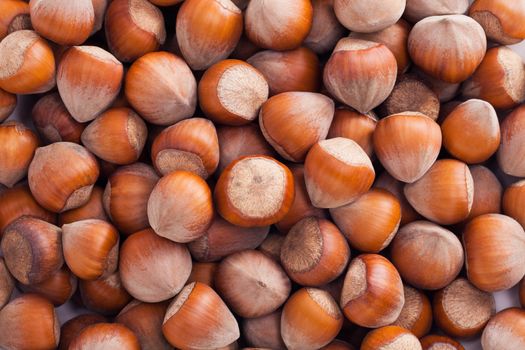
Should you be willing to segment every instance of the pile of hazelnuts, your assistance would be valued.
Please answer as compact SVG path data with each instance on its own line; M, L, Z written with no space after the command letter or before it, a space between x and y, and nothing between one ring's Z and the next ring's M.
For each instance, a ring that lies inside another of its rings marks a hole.
M314 350L460 350L462 340L480 338L483 350L525 350L525 310L516 307L496 312L494 293L509 289L525 303L525 177L525 68L520 56L508 46L525 40L525 0L370 0L0 0L0 348L6 350L86 349L145 350L271 349ZM68 320L56 307L74 307L78 316Z

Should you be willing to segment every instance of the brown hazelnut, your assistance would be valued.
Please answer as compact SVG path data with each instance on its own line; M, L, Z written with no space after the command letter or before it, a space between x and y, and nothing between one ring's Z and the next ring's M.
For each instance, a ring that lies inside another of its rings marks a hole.
M20 284L19 286L24 293L32 293L41 295L51 302L56 306L62 305L69 301L77 289L77 278L65 267L63 267L57 271L49 278L41 282L28 285Z
M170 125L192 116L195 111L197 100L197 84L192 72L184 60L168 52L152 52L141 57L132 64L127 73L125 83L125 97L131 105L147 122L158 125Z
M404 17L415 23L427 17L440 15L463 14L467 11L469 4L469 0L438 0L429 2L425 0L406 0L406 8L404 13Z
M313 20L311 29L308 35L304 41L304 45L306 46L318 54L322 54L332 50L338 41L345 34L345 29L338 20L335 14L333 5L335 0L312 0L313 12Z
M127 291L135 298L145 302L158 302L170 299L178 293L184 286L190 274L192 264L190 255L185 245L171 241L156 234L150 228L142 231L134 233L125 240L120 250L120 261L119 269L122 282Z
M263 0L250 0L247 8L245 12L245 33L250 40L260 47L281 51L296 49L306 38L311 30L313 19L313 8L310 0L273 0L269 1Z
M0 258L0 310L8 303L15 288L15 281L12 276L8 269L6 264L4 258Z
M154 139L151 150L151 158L155 167L160 174L165 175L178 170L183 170L192 172L206 179L216 171L219 161L219 143L215 127L210 120L202 118L190 118L192 119L183 120L163 130Z
M351 246L363 252L371 252L376 253L382 250L390 244L399 227L401 216L401 207L397 198L388 191L380 189L372 189L361 196L355 201L342 207L330 209L330 214L335 223L339 228L348 240Z
M341 294L340 304L346 317L353 323L364 327L373 328L381 327L395 322L398 318L405 303L403 286L400 275L392 263L382 256L375 254L364 254L355 258L351 261L345 277L343 288Z
M40 205L49 210L55 212L61 212L77 208L83 205L89 200L92 189L99 175L99 167L95 158L92 154L83 147L75 143L63 142L58 142L37 149L28 170L28 181L32 194ZM64 164L70 165L64 168Z
M89 219L67 224L62 227L62 239L64 254L64 260L72 272L78 277L85 280L94 280L111 274L116 271L118 262L119 242L119 235L116 229L110 224L105 221L94 219Z
M481 339L481 343L484 350L515 349L519 349L525 346L525 311L517 308L510 308L499 312L489 321L483 332Z
M242 317L251 318L260 317L266 315L275 311L285 302L289 295L291 290L291 284L290 280L281 266L276 262L261 252L254 250L246 250L241 252L233 254L227 257L220 263L215 276L215 286L218 293L231 308L234 313Z
M424 293L407 285L404 285L404 292L405 302L399 317L393 324L394 325L402 327L413 333L416 337L420 338L427 334L430 330L432 325L432 307L428 298Z
M40 98L33 108L32 113L32 120L38 132L47 143L61 142L63 141L67 142L80 143L80 138L85 126L74 119L71 115L62 101L58 93L53 93Z
M488 168L478 165L469 167L473 179L474 189L475 189L474 194L472 207L469 215L467 219L471 219L484 214L493 213L501 213L501 206L503 191L502 186L497 177ZM509 213L505 212L508 216L514 217L518 221L518 219ZM505 197L503 197L503 205L505 208ZM508 187L506 193L508 192L510 187Z
M292 205L295 193L293 176L289 169L283 164L273 158L265 156L248 156L232 162L221 174L215 188L214 197L218 213L232 224L245 227L253 227L268 226L282 220Z
M421 217L410 204L406 198L403 191L404 187L404 183L392 177L389 173L385 171L378 178L373 187L386 190L395 196L399 202L401 206L401 217L400 226L403 226L409 223L417 220L421 218Z
M487 45L485 33L480 25L470 17L463 15L445 15L428 17L420 21L415 25L410 33L408 41L408 48L412 61L422 70L433 77L451 83L459 83L465 80L474 72L481 62L486 52ZM437 40L429 40L430 36Z
M484 291L491 292L508 289L516 285L525 276L525 232L519 223L510 217L498 214L485 214L472 219L466 226L463 232L463 244L465 251L465 264L469 281L478 288Z
M215 275L219 264L215 262L192 262L191 272L189 277L186 283L188 284L194 282L199 282L207 285L215 289Z
M140 343L142 350L172 350L172 348L165 339L162 333L162 324L167 307L167 303L157 303L153 304L145 303L134 300L127 305L116 317L115 322L120 323L124 325L134 332Z
M139 350L141 349L139 341L133 332L128 328L123 325L116 323L96 323L83 329L75 339L70 343L69 350L81 350L92 347L97 347L101 348L114 349L120 348L130 350Z
M27 3L23 1L19 0L0 1L0 13L2 13L0 21L0 41L6 36L11 33L18 30L31 29L31 22L29 12L29 7Z
M240 334L237 321L224 302L210 286L197 282L186 285L168 307L164 320L162 328L162 332L170 344L178 348L218 348L227 346L239 338Z
M26 176L31 162L36 150L39 145L39 141L37 135L23 124L15 121L11 121L0 125L0 137L2 141L2 147L0 151L0 183L8 187L12 187Z
M64 262L62 251L61 233L60 229L54 225L36 218L25 216L14 221L6 227L2 236L1 249L7 266L12 275L20 282L26 284L33 284L42 282L53 276L62 266Z
M281 336L281 318L282 310L278 310L267 315L256 318L244 318L242 324L242 332L246 340L249 345L258 348L266 348L278 350L285 350L286 348Z
M458 342L449 337L438 335L428 335L420 339L421 344L423 350L465 350L465 348Z
M503 196L502 205L503 209L503 213L511 217L520 223L525 228L525 217L524 213L522 209L525 204L525 181L519 181L506 188ZM501 190L501 184L500 187Z
M130 234L144 229L149 227L149 223L147 213L147 204L151 193L159 178L151 166L141 163L136 163L131 165L120 167L109 177L103 196L103 204L106 212L111 219L112 223L121 231L126 234Z
M0 312L0 348L9 349L52 349L56 348L59 342L60 334L60 324L53 305L43 297L33 294L25 294L13 300L4 307Z
M372 112L362 114L349 108L337 108L335 111L334 117L326 138L331 138L342 137L350 139L356 142L366 152L369 157L372 157L373 153L373 135L377 122L377 116Z
M260 71L266 79L269 85L270 95L274 95L285 92L294 91L318 92L321 84L321 70L319 60L316 54L311 50L305 47L300 47L296 49L285 51L279 51L267 50L259 52L247 59L247 62Z
M79 289L82 302L86 308L102 314L113 315L121 311L132 299L131 295L127 292L122 283L119 272L115 272L109 275L101 277L95 280L79 280Z
M442 159L435 162L432 166L420 179L415 182L405 185L404 192L407 199L412 206L423 216L439 224L446 225L458 223L468 217L472 206L474 190L473 181L470 171L465 163L451 159Z
M457 237L450 231L435 224L427 221L415 221L401 228L391 243L391 260L405 281L418 288L434 290L442 288L450 284L458 275L463 267L464 255L461 243Z
M406 2L405 0L390 0L386 1L374 0L370 1L362 0L334 0L334 7L335 13L339 21L348 29L355 32L367 33L376 32L386 28L397 22L401 17L404 11Z
M176 22L176 36L179 47L185 60L193 70L203 70L218 62L228 57L234 50L241 36L243 29L243 12L230 0L185 0L179 10Z
M361 350L422 350L421 345L417 337L407 330L401 327L395 326L387 326L370 331L361 344Z
M17 97L16 95L0 89L0 122L2 122L8 118L14 111L17 105ZM4 3L6 3L7 2L3 2L0 6Z
M68 350L71 342L87 327L93 324L106 322L107 321L105 317L100 315L94 314L82 314L71 319L64 323L61 328L60 335L60 342L57 350Z
M352 38L343 38L337 44L330 58L325 66L323 79L326 89L339 100L362 113L367 113L385 101L392 91L397 77L397 61L391 51L384 44Z
M495 301L492 294L480 290L463 278L459 278L435 294L433 300L433 304L434 320L440 329L451 336L463 338L476 336L481 332L489 320L495 314Z
M502 122L500 126L501 130L501 143L497 154L499 168L505 173L512 176L520 177L525 176L525 151L520 140L525 133L525 125L523 115L525 115L525 106L522 105L510 113Z
M89 219L97 219L102 220L109 221L103 206L103 196L104 190L98 186L94 186L89 199L83 206L67 211L60 213L58 220L58 225L60 226L78 221Z
M175 171L161 178L155 186L148 200L147 212L150 225L158 235L180 243L187 243L197 239L204 235L211 224L214 212L212 195L207 183L199 176L187 171ZM177 192L177 196L172 195Z
M215 215L210 226L206 231L204 235L188 244L188 247L194 259L201 262L211 262L220 260L229 255L248 249L255 249L262 243L267 236L270 228L267 226L247 228L234 225L223 219L222 217Z
M93 120L102 112L110 106L117 96L120 90L124 73L122 64L110 53L96 46L76 46L67 50L62 56L58 66L57 77L57 86L63 102L74 119L81 123Z
M149 1L145 0L115 0L110 3L105 16L105 33L110 51L120 60L126 62L131 62L150 52L157 51L162 44L164 44L166 37L166 32L163 14L160 10Z
M281 334L284 342L289 349L295 349L314 350L324 346L331 342L337 335L341 329L343 324L343 316L339 307L336 302L329 293L323 290L314 288L302 288L291 296L284 306L281 318Z
M525 39L525 32L523 28L520 24L525 18L525 8L522 4L517 2L513 3L509 3L502 0L475 0L469 9L468 14L481 24L486 33L487 37L491 40L504 45L516 44Z

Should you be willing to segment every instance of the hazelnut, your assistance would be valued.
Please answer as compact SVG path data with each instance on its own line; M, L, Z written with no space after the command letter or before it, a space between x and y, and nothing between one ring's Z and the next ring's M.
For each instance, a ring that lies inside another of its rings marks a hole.
M279 233L274 232L270 232L264 241L259 245L257 249L265 254L274 260L280 263L280 257L283 243L284 245L285 236Z
M316 208L336 208L350 203L369 190L375 178L375 172L369 157L357 143L349 139L340 137L321 141L314 145L308 153L304 163L305 171L305 181L307 190L312 203Z
M243 33L236 47L230 56L230 58L245 61L250 57L256 53L261 50L261 49L249 40L244 33ZM237 1L233 0L234 4ZM236 0L239 1L245 1L243 0Z
M58 218L58 222L59 226L60 226L78 221L89 219L97 219L102 220L109 221L103 206L103 194L104 192L102 188L95 186L92 191L89 200L83 206L67 211L61 213Z
M504 46L489 49L482 62L474 73L462 86L462 94L468 98L477 98L482 99L492 104L495 108L504 109L514 108L525 100L525 68L521 56L511 49Z
M233 161L245 156L262 155L270 156L271 157L276 155L272 147L266 141L261 132L259 127L255 124L248 124L241 126L221 126L217 127L217 134L219 145L219 162L216 174L222 173L227 166Z
M162 333L162 324L167 307L167 303L159 303L153 304L145 303L134 300L127 305L116 317L115 322L122 324L130 329L135 335L139 341L142 349L147 350L172 350L172 348L165 339Z
M26 177L29 167L39 143L37 135L23 124L16 121L11 121L0 125L0 138L2 141L2 147L0 151L0 183L8 187L12 187L21 180Z
M257 118L260 107L268 99L269 88L265 78L262 73L252 66L244 61L228 59L218 62L206 70L198 85L199 101L201 108L206 115L211 120L217 123L229 125L243 125L249 123Z
M407 285L404 285L404 292L405 302L399 317L393 324L394 325L402 327L413 333L416 337L420 338L427 334L430 330L432 325L432 307L428 298L424 293Z
M126 108L114 108L106 111L89 124L82 134L81 139L86 148L100 158L114 164L129 164L137 161L140 156L145 145L148 131L145 123L133 110Z
M329 293L323 290L314 288L302 288L292 295L285 304L282 312L281 321L281 334L284 342L289 349L300 349L309 350L318 349L330 343L337 335L341 329L343 324L343 316L340 309L335 300L331 297Z
M64 262L62 251L61 233L59 228L54 225L36 218L25 216L14 221L6 227L2 236L1 244L1 248L7 267L15 279L24 284L33 284L42 282L53 276L62 266Z
M348 240L351 246L363 252L371 252L376 253L382 250L389 245L397 231L401 220L401 207L397 198L388 191L380 189L372 189L361 196L355 201L342 207L330 209L330 214L336 224Z
M199 282L207 285L215 289L215 277L219 264L215 262L192 262L191 272L189 277L186 283L188 284L194 282Z
M316 53L321 54L331 51L335 46L338 40L343 37L346 30L339 22L335 14L333 5L335 0L312 0L313 12L313 19L311 29L303 44Z
M234 50L241 36L243 29L243 15L241 10L230 0L187 0L183 2L177 15L176 26L176 34L177 42L184 58L190 67L194 70L203 70L228 57Z
M401 209L401 217L400 226L403 226L409 223L417 220L421 218L421 217L410 204L406 198L403 191L404 187L404 183L394 178L389 174L385 171L378 177L376 183L375 181L374 187L379 189L383 189L389 192L395 196L399 202Z
M469 167L473 179L474 189L475 189L474 194L472 208L467 219L471 219L483 214L494 213L501 213L501 206L503 191L502 186L497 177L487 168L480 165ZM509 213L505 212L508 215L519 221L518 219ZM503 203L505 203L505 198L503 198ZM505 191L508 192L510 187Z
M281 336L281 318L282 310L278 310L267 315L256 318L244 318L242 324L242 332L246 340L249 345L258 348L266 348L278 350L285 350L286 348Z
M162 12L148 0L114 0L110 4L107 10L105 18L105 33L110 50L120 61L127 62L131 62L150 52L157 51L161 45L165 43L166 33L164 18Z
M525 228L525 217L524 213L522 209L525 202L525 181L518 181L505 189L503 196L502 205L503 209L503 213L511 217L520 223ZM501 184L500 187L501 190Z
M290 50L298 48L308 35L311 29L313 20L313 8L310 0L250 0L245 13L245 32L248 38L258 46L269 49L280 51Z
M322 218L326 218L326 212L323 210L313 206L308 195L304 178L304 165L294 164L289 167L294 178L295 198L287 214L278 222L275 225L281 233L286 234L297 222L306 217L312 216Z
M83 147L75 143L63 142L58 142L37 149L28 170L28 178L29 186L34 197L40 205L49 210L55 212L61 212L77 208L83 205L89 200L92 189L99 175L99 168L95 157ZM71 164L65 168L64 164Z
M56 348L59 342L60 332L60 324L57 315L53 306L49 301L42 297L34 294L25 294L13 300L4 307L0 312L0 348L9 349L52 349Z
M290 161L299 162L303 161L310 148L316 143L326 138L334 115L334 102L329 98L321 94L306 92L287 92L273 96L262 105L259 115L259 125L265 138L282 157Z
M18 30L31 29L31 22L29 12L29 8L28 3L20 0L10 0L8 1L2 1L0 4L0 13L2 13L0 20L0 41L6 36L11 33Z
M270 95L274 95L285 92L296 91L315 92L319 91L321 83L321 70L319 60L316 54L308 48L304 47L300 47L296 49L285 51L277 51L269 50L261 51L248 58L247 62L253 66L263 74L269 86Z
M405 185L404 192L407 199L412 206L422 215L426 218L439 224L446 225L458 223L467 218L472 207L474 190L473 181L470 171L465 163L451 159L442 159L435 162L432 166L420 179L415 182Z
M117 230L110 224L104 221L95 219L89 219L67 224L62 227L62 239L64 254L64 260L72 272L78 277L85 280L93 280L110 275L116 271L118 262L119 242L119 236Z
M29 4L30 10L31 23L36 32L44 37L61 45L69 46L82 44L90 35L93 32L95 17L93 4L91 0L70 1L66 0L31 0Z
M292 280L301 285L308 286L322 286L334 280L342 274L347 265L350 258L350 249L343 235L333 223L327 220L313 217L307 217L295 224L290 230L286 236L281 248L280 259L284 268Z
M162 332L169 343L173 346L179 348L218 348L227 346L239 338L240 335L237 321L224 302L210 286L197 282L186 285L182 290L173 300L167 309L162 328Z
M102 323L107 321L105 317L100 315L94 314L82 314L71 319L63 324L61 328L60 337L60 342L57 350L68 350L70 343L87 327L94 324L98 323Z
M458 159L470 164L483 162L489 158L497 151L500 141L500 128L497 114L491 104L482 100L472 99L459 105L453 110L448 115L441 124L441 128L443 137L443 145L451 155ZM468 133L464 132L468 129Z
M160 174L167 175L173 171L182 170L192 172L200 176L205 179L214 173L217 168L219 161L219 143L215 127L210 120L202 118L190 118L192 119L183 120L161 131L154 139L151 150L151 158L155 167Z
M354 141L366 152L369 157L372 157L373 153L373 134L376 128L377 120L375 113L371 112L363 114L349 108L337 108L335 111L334 117L329 129L327 137L329 139L331 138L342 137L350 139Z
M109 178L104 192L103 203L106 212L115 226L125 234L130 234L148 228L149 224L147 213L147 205L150 195L159 179L153 168L151 166L141 163L136 163L131 165L121 167L114 172Z
M79 280L79 290L83 305L88 309L102 314L113 315L121 311L132 299L131 295L126 290L122 284L119 272L115 272L109 275L101 277L95 280Z
M231 255L227 257L220 263L215 276L215 284L217 292L231 308L234 313L242 317L251 318L264 316L275 311L285 302L289 295L291 290L291 284L290 280L281 266L276 262L261 252L254 250L246 250Z
M63 142L81 143L81 135L86 125L80 123L73 118L62 101L58 93L52 93L40 98L33 108L32 113L32 120L40 136L48 143Z
M525 18L525 8L521 2L510 3L500 0L494 0L490 1L484 0L476 0L470 7L468 12L469 16L475 19L484 29L488 38L493 41L505 45L515 44L521 42L525 37L525 31L522 25L520 25Z
M185 171L175 171L161 178L155 186L149 198L147 208L147 213L150 225L158 235L180 243L188 243L204 235L211 224L213 217L214 211L212 199L212 195L207 183L200 177L192 173ZM178 194L173 197L173 193Z
M104 22L106 11L109 4L110 0L92 0L92 3L94 11L94 23L93 27L92 34L99 31L102 27Z
M56 214L50 212L42 207L36 202L31 193L27 184L18 184L12 188L4 190L0 192L0 201L2 204L0 207L0 233L2 233L8 225L17 219L23 216L31 216L53 224L56 224Z
M414 66L413 72L421 79L432 89L442 103L448 102L454 98L458 95L461 84L459 83L451 83L440 80L430 76L415 67Z
M446 287L435 294L433 300L433 305L434 319L439 328L451 336L463 338L476 336L481 332L489 320L495 314L495 301L492 294L480 290L463 278L459 278L451 283Z
M500 126L501 130L501 143L497 154L499 167L506 174L518 177L525 176L525 151L520 140L525 133L525 125L523 115L525 115L525 106L522 105L511 112L502 122Z
M407 45L408 38L411 27L405 20L401 19L395 23L381 30L369 33L351 32L349 37L353 38L381 43L391 50L396 59L398 67L398 74L402 74L409 68L410 60ZM402 112L407 110L401 110L397 112Z
M62 305L69 301L77 289L77 278L65 267L63 267L55 272L52 276L41 282L28 285L20 284L19 286L24 293L32 293L41 295L51 302L56 306Z
M438 119L440 108L440 102L436 93L425 83L420 79L411 75L403 75L398 79L390 96L385 101L381 108L382 113L386 116L394 114L402 114L407 111L418 112L427 116L434 120Z
M519 223L510 217L498 214L485 214L472 219L466 226L463 232L463 244L465 251L465 261L468 279L474 285L483 291L492 292L509 289L517 284L525 276L525 257L523 253L525 249L525 233Z
M12 276L8 269L6 264L4 258L0 258L0 310L7 304L10 299L15 288L15 281Z
M0 57L4 57L0 65L0 88L8 92L15 94L31 94L42 93L51 90L55 85L55 61L53 52L47 41L40 37L36 32L29 30L19 30L7 35L0 43ZM38 75L33 73L38 71Z
M6 120L14 111L17 105L17 97L16 95L0 89L0 123Z
M481 62L486 52L487 44L485 34L482 27L470 17L462 15L429 16L415 25L410 33L408 41L408 48L412 61L426 73L435 78L451 83L460 83L472 75ZM437 40L429 40L430 36Z
M195 111L197 99L197 84L192 72L184 60L168 52L152 52L141 57L132 64L127 73L125 83L125 97L131 105L147 122L159 125L170 125L192 116Z
M423 350L465 350L465 348L458 342L448 337L439 335L428 335L420 339L421 344Z
M407 0L404 15L405 18L414 23L428 17L440 15L464 14L467 10L469 6L469 0L438 0L430 2L426 0Z
M334 7L335 13L339 21L348 29L355 32L367 33L376 32L386 28L397 22L401 17L405 9L406 0L389 0L385 1L375 0L370 1L360 0L348 1L350 0L334 0Z
M159 236L150 229L146 229L135 233L129 236L122 245L120 252L119 270L123 285L130 294L135 298L145 302L158 302L170 299L178 293L184 286L190 274L192 264L190 255L186 246Z
M76 46L67 50L62 56L58 66L57 79L57 86L63 102L72 116L76 120L81 123L93 120L102 112L110 106L117 96L120 90L123 77L123 66L112 54L96 46Z
M188 244L188 247L194 259L201 262L211 262L220 260L229 255L248 249L255 249L262 243L267 236L269 231L269 226L254 227L250 228L237 226L230 223L219 216L215 215L210 226L206 231L204 235Z
M282 220L291 207L295 196L293 175L285 165L270 157L264 156L248 156L232 162L223 172L220 176L216 186L214 195L218 213L229 222L235 225L246 227L268 226Z
M395 326L387 326L370 331L361 344L361 350L422 350L421 345L416 336L409 331L401 327Z
M483 332L481 339L481 343L484 350L515 349L516 350L525 346L525 311L517 308L510 308L499 312L489 321Z
M379 121L373 134L374 148L376 155L390 175L399 180L408 183L414 183L423 177L432 166L438 157L441 147L442 137L439 125L426 115L415 112L403 112L403 113L391 115Z
M416 221L402 227L396 235L391 245L391 260L405 281L418 288L434 290L442 288L450 284L458 275L463 267L464 255L461 243L457 237L450 231L435 224L427 221Z
M337 44L331 56L325 66L323 76L324 84L329 93L342 102L362 113L367 113L382 103L390 94L394 86L397 74L397 63L395 57L387 47L380 43L351 38L343 38Z
M115 349L120 348L130 350L139 350L141 349L139 341L133 332L128 328L123 325L116 323L96 323L83 329L75 339L70 342L69 350L81 350L91 348L100 348Z
M395 322L398 318L405 303L403 285L399 274L394 266L385 258L376 254L364 254L357 257L351 261L345 278L341 294L340 304L346 317L353 323L368 328L378 328Z

